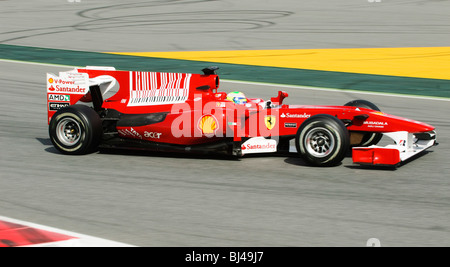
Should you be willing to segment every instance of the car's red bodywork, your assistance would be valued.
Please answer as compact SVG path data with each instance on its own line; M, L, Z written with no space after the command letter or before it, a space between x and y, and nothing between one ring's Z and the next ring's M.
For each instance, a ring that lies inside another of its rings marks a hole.
M82 102L91 103L103 121L103 137L100 146L183 151L194 151L196 147L206 151L224 148L226 152L238 156L249 153L258 153L275 152L281 149L282 145L298 136L299 127L307 120L321 114L327 114L337 118L345 124L353 150L353 159L355 163L378 165L394 165L403 160L400 156L403 147L414 150L415 140L404 141L399 136L395 148L367 147L357 147L365 133L404 133L405 138L416 138L411 134L424 133L434 133L434 127L428 124L387 114L377 110L353 106L331 106L287 105L282 102L289 95L282 91L268 101L261 99L249 99L248 104L238 105L226 99L228 93L219 91L220 80L214 68L205 69L203 74L160 73L154 72L118 71L111 68L90 67L73 70L70 75L61 72L60 76L47 74L47 107L49 124L57 111L67 106ZM432 135L433 142L427 142L420 150L428 148L435 143ZM113 95L106 98L106 91L116 90Z

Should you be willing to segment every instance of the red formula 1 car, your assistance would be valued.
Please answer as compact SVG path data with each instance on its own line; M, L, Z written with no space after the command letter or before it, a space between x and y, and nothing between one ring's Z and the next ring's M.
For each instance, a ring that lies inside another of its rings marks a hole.
M118 148L163 151L207 153L222 153L238 156L254 153L268 153L280 151L298 152L309 164L320 166L331 166L339 164L351 148L354 163L370 165L396 165L436 144L435 128L427 124L383 113L372 103L358 99L341 106L285 105L282 101L289 95L282 91L269 100L251 99L218 91L220 81L215 67L203 69L203 74L118 71L111 67L87 67L55 74L47 74L47 107L50 139L56 148L64 154L85 154L99 148ZM393 143L384 147L376 146L383 136L391 137Z

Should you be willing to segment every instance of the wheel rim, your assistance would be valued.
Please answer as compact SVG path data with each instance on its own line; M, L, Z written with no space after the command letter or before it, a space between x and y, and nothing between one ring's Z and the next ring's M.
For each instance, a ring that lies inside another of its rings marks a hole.
M56 129L56 132L57 136L61 143L62 143L67 146L72 146L76 144L77 144L81 137L81 128L78 122L72 118L65 118L58 122Z
M318 158L322 158L328 156L333 150L335 146L335 139L332 133L326 128L321 127L313 129L307 133L305 140L306 149L308 153Z

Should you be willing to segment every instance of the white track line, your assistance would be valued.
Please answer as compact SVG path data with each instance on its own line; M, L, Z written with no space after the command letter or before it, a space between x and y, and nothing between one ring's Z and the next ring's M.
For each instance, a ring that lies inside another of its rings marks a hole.
M441 97L423 96L403 94L389 93L383 93L368 91L364 91L348 89L327 88L321 87L304 86L294 85L281 84L258 82L241 81L235 80L221 79L221 81L233 83L244 84L257 85L274 87L285 88L290 88L306 90L326 91L335 92L347 92L357 94L369 95L384 96L406 98L417 99L430 100L443 101L450 102L450 98ZM21 64L46 66L57 67L78 68L82 68L86 66L74 66L58 64L54 64L33 62L15 60L1 59L0 58L0 62L16 63Z
M109 240L81 234L60 229L29 222L19 220L7 217L0 216L0 221L4 221L17 224L24 225L28 227L34 228L46 231L58 233L69 236L74 237L74 239L63 241L49 243L45 243L27 246L28 247L133 247L135 246L123 243Z

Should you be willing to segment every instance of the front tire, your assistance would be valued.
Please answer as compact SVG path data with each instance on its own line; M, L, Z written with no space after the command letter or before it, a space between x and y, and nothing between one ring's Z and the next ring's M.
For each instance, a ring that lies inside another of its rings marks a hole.
M309 163L315 166L334 166L340 164L346 155L349 145L349 134L343 122L338 119L337 118L327 114L320 114L309 118L304 121L297 132L295 142L297 150L304 159Z
M361 142L355 146L366 147L378 144L381 140L383 136L384 135L380 133L376 133L364 132L363 135ZM374 110L378 111L382 111L374 104L366 100L354 100L345 104L344 106L351 106L365 108Z
M102 123L98 114L90 107L82 105L73 105L62 109L55 113L51 120L49 127L49 136L54 146L63 154L76 155L80 155L89 153L97 149L102 133Z

